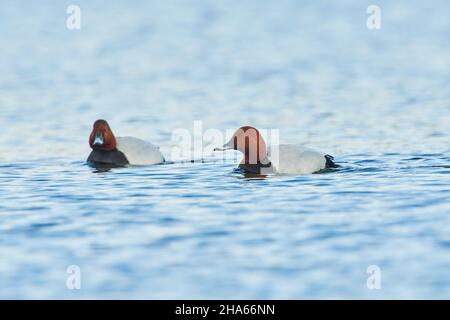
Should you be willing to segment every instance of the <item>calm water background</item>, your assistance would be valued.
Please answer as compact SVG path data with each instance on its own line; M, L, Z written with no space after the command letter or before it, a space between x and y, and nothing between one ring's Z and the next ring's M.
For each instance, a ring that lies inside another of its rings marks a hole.
M376 1L382 11L382 28L378 32L366 29L366 9L373 1L157 1L74 1L82 11L82 30L66 30L66 4L53 1L1 1L0 12L0 298L446 298L450 298L450 43L449 1ZM93 120L106 117L117 134L143 137L158 144L169 159L172 149L171 134L176 127L192 130L194 120L202 120L204 129L213 128L225 131L248 123L261 128L279 128L282 142L305 143L334 155L343 168L333 172L301 176L279 176L250 180L232 171L236 161L221 161L220 156L205 154L203 163L174 162L166 165L116 169L101 173L84 164L89 151L87 140ZM66 267L77 264L82 270L82 290L66 289ZM367 266L378 265L382 272L382 290L367 290Z

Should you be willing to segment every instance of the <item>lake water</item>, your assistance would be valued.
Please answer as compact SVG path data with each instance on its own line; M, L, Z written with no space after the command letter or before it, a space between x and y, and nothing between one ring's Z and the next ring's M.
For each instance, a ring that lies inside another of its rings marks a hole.
M381 30L368 30L366 8L373 2L357 1L132 1L74 1L81 9L81 30L66 29L66 3L10 1L0 3L0 298L103 298L174 299L223 298L250 299L357 298L450 298L450 25L448 1L376 1L381 10ZM340 169L312 175L284 175L255 179L233 172L236 160L222 160L221 155L203 154L203 161L190 162L170 158L173 150L172 134L177 127L192 131L197 119L205 129L231 130L248 123L259 128L279 129L281 143L303 143L334 155ZM84 164L90 151L87 141L94 119L106 118L117 135L133 135L157 143L170 162L163 165L97 170ZM81 290L67 289L67 268L73 264L81 270ZM377 265L381 276L381 289L369 291L367 267Z

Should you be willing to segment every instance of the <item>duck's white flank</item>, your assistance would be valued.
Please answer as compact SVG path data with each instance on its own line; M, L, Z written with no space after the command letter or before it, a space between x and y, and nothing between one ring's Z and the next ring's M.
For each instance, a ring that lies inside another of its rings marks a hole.
M276 152L274 149L270 150L269 154L276 173L295 174L308 174L320 171L326 167L326 162L325 153L320 152L300 145L290 144L282 144L278 146L278 162Z
M117 149L123 153L124 153L126 157L131 165L147 165L163 163L165 159L159 149L159 147L149 142L133 137L117 137Z

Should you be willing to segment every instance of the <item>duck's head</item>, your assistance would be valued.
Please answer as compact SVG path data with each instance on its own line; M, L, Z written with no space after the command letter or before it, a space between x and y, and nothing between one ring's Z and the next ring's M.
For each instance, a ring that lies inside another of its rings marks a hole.
M89 140L89 144L92 149L95 149L107 151L112 151L116 149L116 139L107 121L103 120L96 120L93 126L93 129L90 135Z
M258 164L266 160L267 154L267 150L265 142L259 131L255 128L250 126L244 126L237 129L229 141L221 147L213 149L214 151L237 150L244 154L244 158L242 163L247 164Z

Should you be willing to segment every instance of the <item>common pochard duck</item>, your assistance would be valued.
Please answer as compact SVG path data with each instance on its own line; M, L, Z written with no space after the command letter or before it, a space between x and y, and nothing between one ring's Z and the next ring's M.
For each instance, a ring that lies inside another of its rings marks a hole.
M222 151L231 149L240 151L245 155L238 168L242 170L246 173L261 174L279 173L284 174L307 174L314 173L327 168L332 168L339 167L333 162L334 158L331 156L300 145L290 144L280 144L277 149L278 154L270 153L262 136L256 128L249 126L243 126L236 131L228 142L222 147L213 149L216 151ZM269 159L269 155L278 159Z
M89 144L92 150L87 160L87 162L94 164L102 164L120 166L129 165L144 165L159 164L165 161L163 156L159 149L159 147L149 142L133 137L115 137L107 121L103 120L96 120L89 138Z

